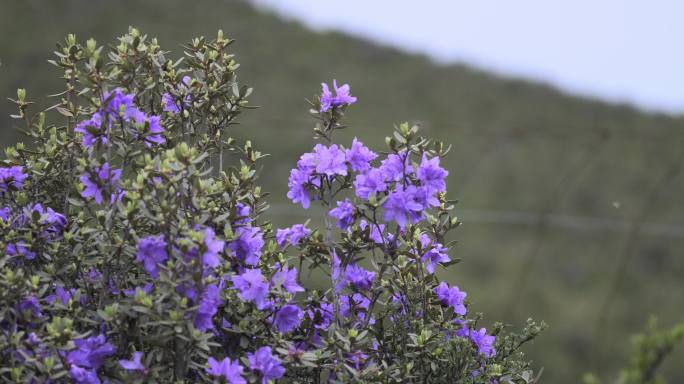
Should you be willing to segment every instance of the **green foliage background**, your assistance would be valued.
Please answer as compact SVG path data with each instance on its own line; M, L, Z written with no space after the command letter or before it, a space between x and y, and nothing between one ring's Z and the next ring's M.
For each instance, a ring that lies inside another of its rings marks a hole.
M320 81L338 80L350 83L359 102L348 114L348 122L363 141L378 147L393 124L405 120L422 122L424 133L455 145L444 166L450 171L449 188L461 201L464 225L456 234L459 241L451 256L465 259L448 279L466 290L487 317L522 325L528 314L547 321L551 327L530 349L530 356L545 368L543 383L577 383L586 370L604 375L627 361L628 335L641 329L650 313L657 314L664 326L683 319L684 218L684 119L567 96L544 85L496 77L462 65L438 66L422 56L410 55L334 33L316 34L296 24L256 10L241 1L123 0L75 0L27 1L0 0L0 95L13 96L17 87L25 87L34 100L61 88L54 68L45 62L54 43L70 33L108 43L134 25L158 39L166 47L178 46L189 36L203 34L212 36L219 27L238 41L234 48L245 69L239 73L242 82L256 88L251 102L262 106L260 113L245 114L237 134L254 139L256 147L273 155L265 160L260 183L272 194L274 222L285 225L302 220L285 199L288 171L310 146L310 119L300 113ZM20 139L8 114L14 113L9 102L0 104L0 143L4 146ZM665 377L672 382L684 382L683 353L680 348L664 366ZM538 213L597 218L601 221L569 221L560 226L535 221ZM504 212L525 212L528 224L510 224ZM624 279L616 279L622 265Z

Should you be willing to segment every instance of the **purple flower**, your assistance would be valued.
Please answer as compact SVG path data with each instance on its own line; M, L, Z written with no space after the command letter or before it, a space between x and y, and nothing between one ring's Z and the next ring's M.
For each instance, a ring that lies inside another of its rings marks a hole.
M162 95L162 102L163 110L167 112L169 112L175 115L180 113L180 108L176 103L174 97L169 93L167 92Z
M179 114L181 110L179 106L181 104L176 102L176 100L172 94L167 92L162 95L162 105L164 111L169 112L175 115ZM191 80L189 76L184 76L181 82L176 89L180 93L187 92ZM191 101L190 95L187 95L184 100L182 104L186 107L190 105Z
M23 186L24 181L29 177L25 174L22 166L11 166L13 167L0 168L0 191L5 193L11 190L20 190Z
M28 245L22 240L18 241L20 242L15 243L11 243L7 244L6 251L8 255L13 257L21 255L28 260L32 260L36 258L36 253L30 250L30 245Z
M446 190L446 184L445 179L449 172L440 166L440 157L435 157L429 160L426 154L423 154L421 163L416 172L416 174L423 186L427 187L427 189L433 192L442 192Z
M69 372L71 377L76 384L100 384L101 382L99 379L95 370L91 370L85 369L76 365L72 365Z
M4 208L0 208L0 220L1 218L3 222L8 222L10 217L12 213L10 208L8 207L2 207Z
M350 95L350 87L347 83L339 87L337 86L336 80L333 80L333 88L336 96L333 96L327 84L322 82L322 93L320 97L320 112L325 112L332 108L344 105L350 105L356 102L357 98Z
M93 336L85 339L78 339L74 341L76 345L76 349L68 353L67 360L70 365L76 365L83 368L91 369L95 371L101 367L107 357L115 354L116 349L113 345L108 343L104 335L101 334L97 336Z
M315 328L324 330L328 328L331 323L334 319L334 309L332 304L327 302L322 302L317 306L310 306L306 311L307 316L311 319L311 321Z
M143 354L142 352L133 352L131 360L119 360L120 366L126 370L133 371L146 371L145 367L141 361Z
M288 191L287 196L294 204L299 203L306 209L310 208L311 197L311 193L307 186L309 183L310 172L298 169L292 169L288 181Z
M258 227L241 227L236 230L238 238L230 243L229 246L234 255L240 260L251 266L256 266L259 262L264 244L263 234Z
M18 307L20 312L29 316L33 317L38 318L42 317L41 308L38 300L36 296L29 296L24 299L19 303Z
M152 283L148 283L141 287L136 287L129 289L124 289L123 291L124 295L128 296L129 297L134 297L138 296L138 292L140 292L140 294L145 294L150 295L154 287Z
M255 303L257 309L262 310L272 305L268 299L269 289L269 283L264 277L259 269L247 269L239 275L233 276L231 279L235 288L241 292L237 295L244 301L251 301Z
M397 154L390 154L386 159L381 162L380 169L385 176L387 180L393 180L398 181L413 173L413 167L410 166L410 160L406 151L404 151Z
M207 364L206 372L215 377L223 377L228 384L245 384L248 382L242 377L243 369L238 360L232 361L227 357L220 361L220 362L212 357L209 357Z
M348 354L347 357L348 361L351 362L355 369L358 370L362 369L368 359L368 355L359 350L360 351L355 351Z
M387 190L386 180L386 176L380 169L372 168L366 172L357 176L354 182L355 192L357 196L363 199L368 200L371 194L376 194Z
M362 219L359 224L360 229L365 231L368 226L370 225L369 235L369 239L378 244L384 244L385 240L389 243L393 243L393 235L389 233L384 235L385 225L381 224L370 224L365 220ZM383 240L383 233L385 238Z
M429 246L432 242L428 235L422 233L421 238L421 243L422 247L425 252L421 258L421 262L426 263L425 267L430 274L434 273L436 265L440 263L445 263L450 261L448 254L448 249L439 243L435 243L432 247ZM429 247L431 248L427 249Z
M361 172L367 170L371 167L370 162L374 160L378 155L365 146L359 141L354 137L351 148L347 150L345 154L346 160L351 166L352 170Z
M90 119L85 120L81 122L75 127L74 131L82 134L83 142L83 146L86 148L91 148L99 142L103 145L107 144L110 126L108 123L106 127L103 124L102 114L99 112L95 112Z
M153 115L145 118L147 119L143 122L148 130L144 137L144 141L145 145L149 148L154 144L162 144L166 141L163 135L164 129L161 125L161 121L159 116Z
M76 289L67 290L61 285L57 285L53 294L46 297L46 301L50 304L53 304L58 298L62 304L62 305L66 306L69 302L76 291Z
M117 185L118 180L121 178L122 169L114 169L110 170L110 165L106 162L100 167L94 169L92 173L87 173L80 176L80 181L84 184L85 188L81 193L83 198L94 198L97 204L101 204L103 201L103 188L111 188L116 190L111 196L110 200L112 203L121 196L121 192Z
M289 228L278 229L276 235L276 241L280 247L284 247L288 242L294 246L299 245L302 239L306 238L312 233L305 225L301 224L296 224Z
M282 286L286 291L293 294L295 293L304 291L304 288L297 283L297 268L288 269L287 264L279 270L274 274L271 281L274 287L278 287Z
M213 321L213 317L217 312L219 306L223 304L223 300L221 297L219 288L216 284L212 284L205 287L194 322L196 328L203 331L209 330L214 328Z
M262 384L268 384L269 380L273 380L281 378L285 372L285 368L281 366L280 360L277 357L273 356L271 348L266 346L260 348L254 353L248 353L247 357L250 365L250 369L261 373L262 377Z
M148 236L139 240L138 245L137 257L136 260L144 263L144 267L151 276L156 279L159 277L158 265L163 263L169 258L166 250L167 244L164 239L163 235L158 235L156 236Z
M288 333L298 327L303 317L303 312L299 307L295 305L287 304L278 310L275 315L274 320L274 324L280 333Z
M495 340L495 336L487 335L485 328L482 328L478 331L470 331L470 337L471 341L477 346L478 352L488 358L495 356L496 352L494 346Z
M303 239L308 237L312 232L303 224L296 224L291 227L292 231L290 237L290 243L293 245L299 245Z
M113 118L121 116L122 110L124 119L129 120L137 114L138 110L134 102L134 94L125 94L121 88L117 88L110 92L105 92L103 96L103 104L101 108L104 112L112 116Z
M67 220L65 216L61 214L56 212L49 207L45 208L40 203L36 203L30 210L31 214L36 211L40 216L39 223L46 226L46 232L43 234L47 237L55 237L61 235L67 224Z
M446 282L441 282L434 290L438 298L443 305L453 308L454 312L459 315L464 316L467 312L464 302L467 295L465 292L460 291L458 287L454 286L450 288Z
M384 205L385 212L384 219L388 222L394 220L403 229L409 222L414 223L419 222L423 215L424 206L415 200L418 191L416 187L412 185L408 186L405 191L401 185L397 185L396 191L390 193Z
M364 321L367 313L370 306L370 300L364 296L359 293L356 293L351 296L345 295L340 296L340 313L343 317L348 318L355 316L359 321ZM370 319L368 324L374 324L374 320Z
M368 271L357 265L353 264L346 267L345 279L354 286L358 289L367 290L371 288L376 275L375 272Z
M338 219L337 226L342 229L345 230L350 227L354 220L354 208L353 204L349 200L348 198L343 201L337 201L337 207L329 211L329 215L333 217Z
M241 203L237 203L236 206L236 213L238 217L236 221L235 219L235 224L242 225L247 225L251 222L251 218L250 216L251 212L251 208L249 205Z
M440 203L439 199L436 197L435 192L431 191L428 187L424 187L424 186L417 188L413 186L408 187L413 189L414 187L415 191L412 197L415 202L419 204L425 209L429 209L432 207L439 207Z
M203 232L204 232L204 246L206 249L202 256L202 259L204 266L212 268L218 267L220 264L220 260L219 255L223 250L225 246L225 241L216 239L214 230L210 227L206 227Z
M317 174L323 174L329 176L336 176L334 175L346 176L347 172L347 168L344 151L339 148L336 144L332 144L329 148L322 144L317 144L314 148L313 164L315 167L314 169Z

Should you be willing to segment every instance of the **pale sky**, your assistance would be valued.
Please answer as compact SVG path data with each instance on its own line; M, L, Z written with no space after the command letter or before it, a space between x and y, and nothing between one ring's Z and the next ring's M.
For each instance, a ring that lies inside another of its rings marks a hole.
M574 94L588 95L610 101L628 102L648 110L684 113L684 1L672 0L498 0L418 0L251 0L289 18L293 18L316 30L337 30L390 45L411 52L423 53L440 62L464 62L496 73L543 80Z

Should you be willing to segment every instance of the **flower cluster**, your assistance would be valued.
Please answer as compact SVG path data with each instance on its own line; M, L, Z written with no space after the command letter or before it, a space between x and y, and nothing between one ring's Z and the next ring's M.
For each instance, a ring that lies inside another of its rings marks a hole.
M126 94L121 88L117 88L113 91L104 93L101 102L102 106L88 119L84 120L75 127L75 131L82 134L82 143L85 148L92 148L97 145L108 145L113 124L131 124L138 128L134 136L142 140L148 148L156 144L161 144L166 141L163 135L164 131L159 116L146 114L136 106L134 94Z
M261 155L249 142L229 137L251 90L236 83L237 64L221 31L215 39L197 38L186 46L185 61L170 60L156 42L132 28L106 56L92 39L84 47L69 35L56 63L72 81L58 112L68 117L66 130L44 130L45 115L27 119L33 149L11 148L0 172L0 263L0 382L70 382L86 384L130 382L225 382L235 384L289 382L446 382L469 383L519 382L530 375L530 366L512 353L539 330L532 326L519 339L497 326L487 332L479 317L471 318L465 291L436 278L439 269L450 265L448 231L459 226L446 195L446 170L439 164L446 152L439 143L418 137L417 129L402 123L385 152L373 151L355 137L347 148L331 140L347 107L357 102L348 85L324 87L312 110L321 127L316 137L326 139L301 156L290 174L288 198L307 209L316 201L326 210L322 215L284 228L275 228L267 214L268 201L256 182ZM326 227L315 228L319 218Z

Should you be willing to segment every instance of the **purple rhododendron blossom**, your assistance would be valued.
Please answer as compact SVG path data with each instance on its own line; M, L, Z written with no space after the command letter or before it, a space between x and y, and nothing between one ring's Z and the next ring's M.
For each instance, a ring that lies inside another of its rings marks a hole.
M241 227L236 230L238 238L230 243L229 246L234 255L240 260L251 266L256 266L259 262L264 244L263 234L258 227Z
M487 335L485 328L482 328L478 331L470 331L470 337L471 341L477 346L478 352L488 358L495 356L496 352L494 346L495 340L495 336Z
M175 97L171 93L167 92L162 95L162 104L163 110L172 114L176 115L181 112L181 104L185 107L189 107L191 102L191 97L192 96L188 95L184 98L183 103L177 102ZM181 83L177 86L176 90L180 93L187 92L191 80L189 76L184 76Z
M420 238L421 245L424 251L421 260L425 265L426 270L432 275L435 271L435 267L439 264L449 262L448 249L439 243L432 244L432 241L427 234L422 234Z
M105 145L108 143L108 139L110 127L109 122L106 127L103 124L103 120L101 112L95 112L90 118L79 123L74 129L74 131L82 134L83 146L86 148L91 148L98 143Z
M288 243L295 246L300 244L301 240L309 236L311 231L302 224L296 224L291 227L287 228L278 229L276 234L276 238L277 244L281 247L285 247Z
M163 263L169 258L166 250L167 244L162 234L155 236L148 236L139 240L136 261L143 262L145 270L154 278L157 279L159 275L158 265Z
M13 167L0 168L0 191L5 193L11 190L20 190L23 186L24 182L29 176L25 174L22 166L11 166Z
M413 173L413 167L410 166L410 160L406 151L404 151L397 154L389 154L386 159L382 161L379 169L381 170L387 180L391 180L398 181Z
M404 190L401 185L397 185L396 190L389 195L383 207L385 210L384 220L388 222L394 220L402 229L409 223L416 223L422 218L425 207L420 203L416 201L416 197L418 190L415 186L411 185Z
M281 333L288 333L298 327L303 317L303 312L298 306L290 304L285 305L276 312L273 322L277 330Z
M180 107L176 104L175 99L170 93L167 92L162 95L162 106L164 111L169 112L173 114L179 114L181 110L180 111Z
M345 230L351 226L354 220L354 206L348 198L343 201L337 201L337 207L329 211L329 215L333 217L338 219L337 226L342 229Z
M311 306L305 311L307 315L316 329L326 330L334 319L334 309L332 304L327 302L322 302L317 306Z
M385 224L369 224L366 220L362 219L359 223L360 230L365 230L370 225L369 235L369 239L377 244L383 244L386 242L390 244L394 243L394 236L389 233L385 233Z
M254 353L248 353L247 356L251 370L258 371L262 376L262 384L268 384L269 380L273 380L281 378L285 372L285 368L281 365L280 361L277 357L273 356L271 348L266 346L260 348Z
M215 377L223 377L228 384L245 384L248 382L242 377L243 369L238 360L232 361L227 357L220 361L218 361L212 357L209 357L207 362L208 366L206 369L207 373Z
M368 200L371 194L375 194L377 196L378 192L387 191L386 176L380 169L372 168L366 172L357 176L354 182L355 192L356 196L366 200Z
M416 176L420 181L422 185L432 192L442 192L446 190L446 185L445 178L450 173L440 166L440 157L433 157L432 159L428 159L427 155L423 154L422 160L416 172Z
M90 119L85 120L78 124L75 130L83 135L83 146L87 148L91 148L99 142L104 145L108 143L108 137L112 122L121 121L144 126L147 130L143 136L144 143L148 148L155 144L160 144L166 142L163 134L164 130L162 126L160 117L153 115L149 116L139 109L137 107L134 102L134 95L124 93L119 87L111 92L106 92L103 97L103 104L101 108L92 115Z
M236 213L238 217L238 218L235 222L235 224L240 225L247 225L251 222L251 218L250 216L251 212L251 208L249 205L241 203L237 203L236 206Z
M37 298L37 297L32 295L23 299L18 306L20 313L27 314L32 317L38 318L42 317L41 307Z
M322 144L315 145L312 159L315 173L332 177L337 175L346 176L347 172L347 168L345 154L343 150L335 144L333 144L328 147Z
M105 359L110 356L115 354L116 349L112 344L108 343L104 335L100 334L101 335L94 336L84 339L80 339L74 340L76 347L76 349L69 352L67 356L67 361L71 366L76 365L80 367L95 370L99 369L103 364Z
M16 256L21 256L28 260L32 260L36 258L36 253L30 250L30 246L25 243L24 241L20 240L19 242L7 244L6 251L8 255L13 257Z
M303 224L296 224L289 228L278 229L276 235L276 240L279 246L283 247L289 242L292 246L300 245L302 239L307 238L311 233L310 229L309 229Z
M119 360L119 364L123 369L131 371L146 371L145 367L141 361L143 354L142 352L133 352L131 360Z
M221 296L219 287L215 284L206 286L202 295L195 319L194 323L196 328L203 331L214 328L213 321L213 317L217 312L219 306L223 304L223 300Z
M72 297L76 292L76 289L73 288L68 290L61 285L57 285L55 289L53 294L46 297L46 302L52 304L57 301L57 298L63 305L67 306Z
M128 296L129 297L136 297L139 291L142 294L146 294L148 295L152 293L153 287L154 287L152 283L146 283L144 286L140 287L136 287L129 289L124 289L123 291L124 295Z
M241 275L232 276L231 280L232 280L234 287L240 291L239 298L245 301L250 301L255 303L257 309L262 310L269 307L271 304L268 299L269 291L269 284L259 269L247 269L240 274Z
M110 202L113 202L121 196L120 190L117 185L118 180L121 178L122 169L110 169L109 163L105 162L102 166L93 170L95 175L87 173L80 176L80 180L86 188L81 193L82 198L94 198L99 205L103 202L103 188L112 188L116 190L110 197Z
M294 204L299 203L306 209L310 208L311 197L311 193L307 186L309 183L310 172L298 169L292 169L288 181L288 191L287 196Z
M271 281L274 287L278 287L282 286L286 291L293 294L299 292L303 292L304 288L298 284L297 279L297 268L289 269L287 265L285 265L274 274ZM280 265L276 264L276 269Z
M348 354L347 355L347 359L356 370L360 370L363 368L367 361L369 356L361 351L355 351Z
M0 208L0 220L1 218L3 222L8 222L12 213L11 209L8 207L2 207L4 208Z
M367 290L371 288L376 275L376 273L367 270L357 265L353 264L348 266L347 267L345 273L345 280L351 284L358 289L363 290Z
M210 227L206 227L203 232L204 232L204 245L206 249L202 256L203 265L207 267L214 268L219 266L221 262L219 255L224 249L225 245L225 241L216 238L214 230Z
M46 234L49 236L58 236L62 233L65 228L67 224L67 220L65 216L61 214L56 212L49 207L45 208L39 202L30 208L30 213L35 212L40 215L39 223L46 226Z
M345 154L346 161L351 165L352 170L360 172L368 170L371 166L370 164L378 155L365 146L359 141L354 137L351 148L346 151Z
M359 293L356 293L350 296L346 295L340 296L340 313L343 317L348 318L356 317L360 321L365 321L368 310L370 306L370 300L366 297ZM372 318L368 320L370 325L376 322Z
M438 298L443 305L453 308L454 312L459 315L464 316L467 312L464 302L467 295L465 292L459 290L458 286L449 287L446 282L441 282L434 290Z
M356 97L351 96L350 91L350 87L347 83L339 87L337 85L336 78L333 82L334 97L326 83L322 83L322 93L320 97L320 112L325 112L332 108L344 105L351 105L357 101Z
M412 197L415 202L419 204L425 209L429 209L432 207L436 207L440 206L440 202L435 193L426 187L419 187L411 186L408 188L414 188L414 192Z
M71 365L69 372L71 377L74 381L74 383L79 384L100 384L101 382L95 370L91 370L80 367L76 365Z
M146 124L148 131L144 136L143 140L148 148L155 144L163 144L166 140L163 135L164 129L161 125L161 120L159 116L153 115L146 118L146 120L139 124Z

